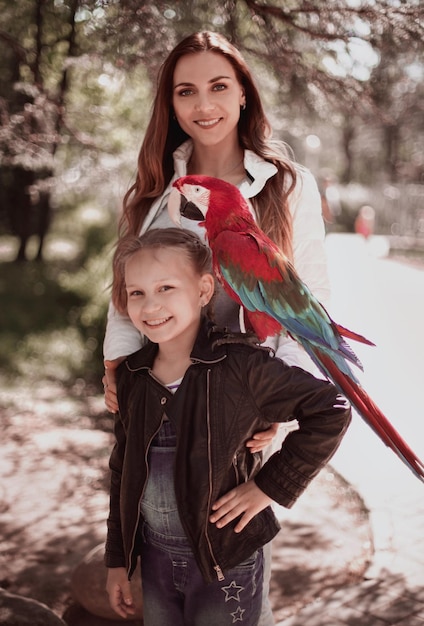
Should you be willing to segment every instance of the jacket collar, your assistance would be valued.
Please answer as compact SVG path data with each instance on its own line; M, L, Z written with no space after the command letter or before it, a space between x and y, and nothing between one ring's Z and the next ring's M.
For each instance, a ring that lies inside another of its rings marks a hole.
M268 180L278 172L276 166L249 150L245 150L244 155L244 166L248 176L246 180L240 185L240 191L245 198L251 198L257 195L263 188ZM193 150L193 144L191 138L176 149L174 153L174 165L175 175L173 179L186 175L187 171L187 165Z
M214 363L226 358L226 350L225 345L219 344L214 345L214 341L222 339L226 336L224 333L216 328L209 320L203 320L190 357L193 363ZM158 344L148 341L146 345L142 348L128 357L126 361L127 367L130 371L138 371L144 369L151 369L153 365L158 349Z

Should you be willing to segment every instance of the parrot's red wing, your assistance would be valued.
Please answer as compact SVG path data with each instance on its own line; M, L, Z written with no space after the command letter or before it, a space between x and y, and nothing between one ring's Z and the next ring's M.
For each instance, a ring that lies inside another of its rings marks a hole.
M282 277L280 269L276 264L274 258L272 264L269 257L264 252L264 248L258 245L256 237L249 233L245 232L241 233L225 230L218 235L211 244L214 256L219 265L231 271L231 277L237 286L244 284L251 292L256 289L258 281L270 283L276 281L281 284Z
M280 269L273 258L274 267L270 264L270 260L264 252L263 246L259 246L255 236L249 233L240 233L229 231L223 231L211 243L214 261L214 268L218 278L229 295L245 309L245 324L247 329L252 329L262 342L266 337L281 333L284 329L276 319L264 312L265 306L264 297L259 285L264 284L271 288L273 284L277 284L280 292L284 288Z

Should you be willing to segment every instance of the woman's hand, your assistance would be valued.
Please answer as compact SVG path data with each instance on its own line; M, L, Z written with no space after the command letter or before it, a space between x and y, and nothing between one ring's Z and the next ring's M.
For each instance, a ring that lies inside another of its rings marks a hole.
M135 614L135 607L133 601L130 584L127 575L126 569L122 567L116 568L108 568L106 590L108 594L110 606L119 615L124 618Z
M116 376L116 370L119 365L126 357L120 357L113 360L105 360L104 364L105 366L105 373L102 379L104 390L106 408L112 413L117 413L119 409L117 399Z
M246 442L246 447L248 447L252 453L259 452L263 450L270 445L274 438L277 434L280 423L273 423L267 430L258 432L254 434L252 438Z
M242 531L252 518L272 503L272 499L259 489L254 480L250 480L236 487L220 498L212 505L213 512L209 519L210 523L215 523L218 528L225 527L228 523L242 515L234 529L236 533Z

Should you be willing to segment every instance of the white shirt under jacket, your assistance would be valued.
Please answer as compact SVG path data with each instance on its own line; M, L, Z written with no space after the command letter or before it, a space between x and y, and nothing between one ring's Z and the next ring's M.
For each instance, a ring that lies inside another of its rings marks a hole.
M324 243L325 233L321 207L321 199L316 182L310 171L297 165L298 176L295 190L290 197L290 207L293 223L293 245L294 265L300 277L319 300L326 306L329 300L330 292ZM110 360L133 353L143 345L143 338L128 317L122 316L110 303L104 345L104 358ZM173 181L186 174L188 161L192 151L192 143L189 139L174 152L174 162L175 174L161 197L154 201L142 227L142 233L149 228L175 226L169 219L167 209L167 201ZM242 194L246 199L254 197L261 191L268 179L276 174L277 168L251 151L245 150L244 164L247 175L245 180L238 186ZM310 358L296 342L282 334L268 339L264 343L273 348L277 355L290 365L297 365L317 375L317 371ZM218 312L225 321L224 325L231 327L227 320L229 313L223 309L235 306L224 293L215 303L215 312L220 323ZM204 229L195 222L182 219L182 225L196 232L204 239Z

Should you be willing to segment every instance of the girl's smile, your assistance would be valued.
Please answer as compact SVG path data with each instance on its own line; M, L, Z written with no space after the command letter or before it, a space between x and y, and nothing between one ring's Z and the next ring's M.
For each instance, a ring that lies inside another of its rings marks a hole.
M169 246L156 248L141 249L132 256L125 266L125 280L127 295L127 305L128 315L138 330L152 341L160 345L160 350L167 348L185 350L187 346L191 347L199 327L202 307L212 297L214 281L210 274L200 275L196 270L185 252L175 247Z
M145 320L144 323L149 326L152 327L156 327L165 323L171 318L169 317L158 320Z

